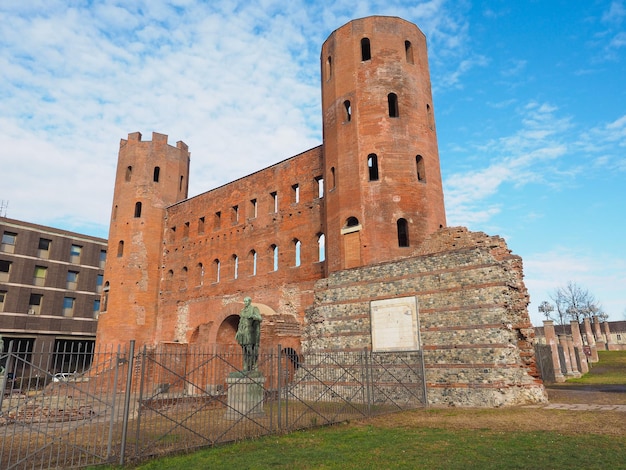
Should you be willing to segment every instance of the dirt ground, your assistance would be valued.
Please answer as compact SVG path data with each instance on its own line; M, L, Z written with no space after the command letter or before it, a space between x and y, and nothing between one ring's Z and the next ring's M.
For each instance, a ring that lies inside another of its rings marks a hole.
M438 428L487 429L495 431L552 431L568 434L589 433L626 437L626 413L622 411L586 411L547 409L545 407L523 406L492 409L468 408L431 408L378 417L365 423L383 427L412 427L417 426ZM594 404L605 405L626 404L626 386L585 386L569 385L555 385L547 387L550 403L579 404Z

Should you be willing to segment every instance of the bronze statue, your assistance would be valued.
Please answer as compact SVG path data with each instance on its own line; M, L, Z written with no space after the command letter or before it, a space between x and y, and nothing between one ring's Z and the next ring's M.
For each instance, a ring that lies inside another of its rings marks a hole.
M259 351L260 337L260 326L262 319L258 307L252 306L250 297L244 297L244 306L240 314L239 326L235 338L237 342L241 345L243 352L243 371L248 372L257 370L258 366L257 364Z

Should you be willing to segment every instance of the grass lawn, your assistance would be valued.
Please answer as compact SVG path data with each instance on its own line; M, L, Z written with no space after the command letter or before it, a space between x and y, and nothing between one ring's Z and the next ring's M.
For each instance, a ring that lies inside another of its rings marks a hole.
M626 413L617 411L576 411L526 407L513 407L500 409L432 408L382 416L366 421L349 423L211 448L191 454L159 459L137 466L141 470L166 469L341 469L577 469L626 469ZM576 381L591 386L598 384L626 384L626 351L601 352L599 363L594 365L591 372ZM626 393L613 393L593 392L585 394L579 390L572 394L581 403L605 399L609 403L626 403ZM552 402L567 391L547 389Z

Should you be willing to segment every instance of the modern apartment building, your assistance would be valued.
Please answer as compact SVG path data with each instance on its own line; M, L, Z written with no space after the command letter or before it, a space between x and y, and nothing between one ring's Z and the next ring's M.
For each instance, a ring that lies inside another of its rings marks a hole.
M8 352L9 344L13 339L13 352L18 348L25 356L34 351L89 351L94 344L102 287L108 240L16 220L0 217L0 331L4 344L4 352ZM53 373L62 369L62 364L54 364L54 354L50 354L46 368Z

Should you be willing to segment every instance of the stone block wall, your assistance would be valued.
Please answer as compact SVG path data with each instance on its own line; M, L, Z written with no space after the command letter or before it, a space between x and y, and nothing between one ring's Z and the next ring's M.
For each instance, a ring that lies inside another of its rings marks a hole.
M528 296L524 283L521 258L511 253L503 239L457 227L443 229L430 236L411 257L404 260L337 272L317 282L314 305L306 311L303 338L303 351L371 348L370 301L411 296L418 298L419 331L424 358L429 403L433 405L478 406L498 406L547 401L546 395L537 371L532 343L534 333L527 310Z

